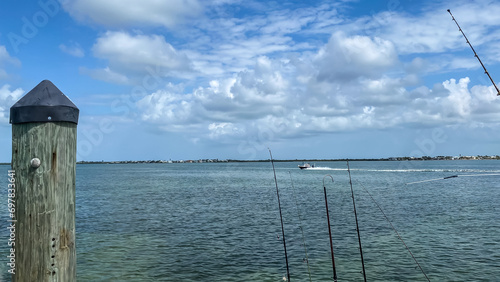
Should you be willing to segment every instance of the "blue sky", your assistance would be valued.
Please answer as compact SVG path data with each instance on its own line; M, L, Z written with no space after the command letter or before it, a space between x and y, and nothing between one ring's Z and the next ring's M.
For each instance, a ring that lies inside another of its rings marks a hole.
M80 108L80 120L78 126L78 160L165 160L210 158L267 159L269 146L275 158L373 158L397 156L448 155L497 155L500 136L500 102L492 85L446 10L451 10L496 82L500 77L500 1L334 1L176 0L165 1L145 0L112 1L82 0L46 0L25 2L6 0L0 4L0 144L0 162L9 162L11 158L11 126L8 122L10 106L44 79L49 79Z

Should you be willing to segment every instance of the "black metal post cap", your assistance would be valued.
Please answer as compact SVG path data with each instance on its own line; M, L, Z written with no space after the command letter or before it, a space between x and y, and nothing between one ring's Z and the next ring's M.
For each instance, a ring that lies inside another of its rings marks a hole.
M70 122L78 124L79 110L69 98L65 95L49 80L44 80L25 95L10 108L10 123L14 124L34 122L50 122L61 121Z

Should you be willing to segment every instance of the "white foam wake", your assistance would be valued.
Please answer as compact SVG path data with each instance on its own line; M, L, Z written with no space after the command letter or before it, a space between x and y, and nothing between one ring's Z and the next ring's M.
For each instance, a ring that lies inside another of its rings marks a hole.
M345 169L338 169L327 167L312 167L303 169L304 170L347 170Z

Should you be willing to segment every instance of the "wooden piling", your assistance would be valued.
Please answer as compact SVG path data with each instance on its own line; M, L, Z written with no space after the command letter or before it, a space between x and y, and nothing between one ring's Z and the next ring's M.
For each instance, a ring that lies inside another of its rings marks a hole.
M11 281L76 281L75 211L76 142L79 110L64 94L48 80L44 80L12 106L10 120L12 124L12 169L15 173L16 194L15 201L15 247L16 269Z

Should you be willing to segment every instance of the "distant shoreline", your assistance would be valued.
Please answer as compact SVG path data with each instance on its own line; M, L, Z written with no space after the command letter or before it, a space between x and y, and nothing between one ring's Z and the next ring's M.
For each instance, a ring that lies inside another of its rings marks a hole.
M457 157L447 156L441 156L431 157L427 156L421 157L402 157L380 158L345 159L347 158L339 159L274 159L273 162L328 162L351 161L424 161L447 160L500 160L500 156L496 155L497 156L461 156ZM200 159L196 160L156 160L126 161L78 161L77 164L127 164L150 163L232 163L255 162L270 162L270 159L254 160L246 160L226 159L222 160L216 159ZM10 163L0 163L0 165L10 165Z
M380 158L360 158L352 159L348 158L336 159L273 159L274 162L317 162L362 161L418 161L441 160L500 160L500 156L496 155L497 156L461 156L457 157L447 156L442 156L430 157L426 156L422 157L402 157ZM80 161L76 164L123 164L146 163L233 163L256 162L270 162L270 159L254 160L246 160L226 159L222 160L216 159L200 159L196 160L153 160L131 161Z

